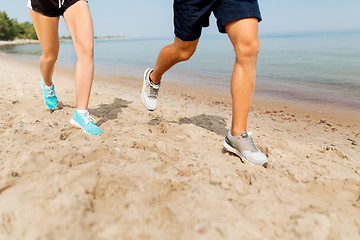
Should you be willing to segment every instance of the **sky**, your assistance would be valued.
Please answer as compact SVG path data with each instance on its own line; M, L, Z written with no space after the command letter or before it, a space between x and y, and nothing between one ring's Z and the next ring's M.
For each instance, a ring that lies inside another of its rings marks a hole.
M360 30L360 0L259 0L260 7L263 19L259 26L259 30L260 34L301 32L312 31L337 31ZM173 36L173 25L172 0L89 0L89 4L94 24L95 36L125 36L133 38L148 38ZM31 21L26 4L28 0L0 0L0 11L6 11L9 17L16 18L21 22L26 21ZM212 15L211 20L211 26L204 30L204 35L212 35L217 34L216 21ZM63 20L63 18L60 23L59 32L60 37L69 35Z

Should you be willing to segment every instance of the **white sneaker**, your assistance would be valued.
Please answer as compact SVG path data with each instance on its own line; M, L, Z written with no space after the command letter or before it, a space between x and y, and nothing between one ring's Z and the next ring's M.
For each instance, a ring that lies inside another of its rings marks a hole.
M251 132L247 133L245 132L240 136L232 136L230 130L229 130L225 139L222 145L226 148L225 149L237 155L244 160L252 164L257 165L261 165L266 166L268 161L266 156L257 148L253 141Z
M160 87L160 83L158 84L154 84L150 79L150 75L153 70L153 68L147 68L144 73L143 83L142 94L141 92L142 97L142 101L144 105L148 110L152 111L156 109L157 108L158 100L158 91Z

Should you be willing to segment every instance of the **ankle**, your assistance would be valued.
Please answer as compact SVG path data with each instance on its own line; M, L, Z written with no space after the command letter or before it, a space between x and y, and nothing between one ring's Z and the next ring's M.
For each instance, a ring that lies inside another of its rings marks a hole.
M43 79L43 83L46 88L51 88L53 85L52 81L50 82L45 82Z
M238 128L240 129L233 128L235 129L231 128L231 135L234 136L241 136L242 134L247 132L246 129L244 129Z
M153 71L152 71L149 76L150 80L155 84L159 84L160 83L160 79L155 77L153 73Z
M76 109L76 112L79 114L84 114L88 112L88 110L87 109L83 110L79 109Z

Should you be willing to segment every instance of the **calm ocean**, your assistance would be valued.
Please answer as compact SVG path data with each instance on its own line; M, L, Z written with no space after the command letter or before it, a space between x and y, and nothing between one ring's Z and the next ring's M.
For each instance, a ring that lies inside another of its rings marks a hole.
M328 104L337 104L360 109L360 31L354 32L303 33L283 35L260 35L261 45L258 62L256 94L276 97L287 100L318 102ZM198 46L197 51L190 61L178 64L165 75L165 81L181 82L190 86L200 84L215 87L224 93L228 93L232 69L235 56L231 45L225 34L215 36L203 36ZM161 38L157 39L126 39L96 40L95 49L95 73L111 77L121 76L142 78L144 69L154 65L158 53L162 47L172 42L173 38ZM24 45L22 46L0 47L1 52L32 61L36 62L41 52L40 45ZM73 69L76 59L73 48L72 42L62 42L57 66Z

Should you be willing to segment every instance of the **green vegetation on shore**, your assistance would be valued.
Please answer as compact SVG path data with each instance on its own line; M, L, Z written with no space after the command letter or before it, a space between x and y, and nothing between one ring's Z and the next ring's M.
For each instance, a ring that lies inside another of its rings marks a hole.
M15 19L10 19L6 13L5 11L0 11L0 40L4 40L6 41L18 39L37 39L37 36L35 30L33 26L30 22L26 22L20 23Z

